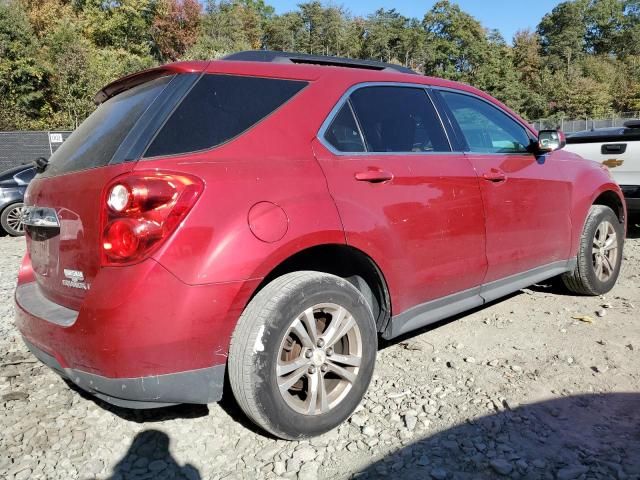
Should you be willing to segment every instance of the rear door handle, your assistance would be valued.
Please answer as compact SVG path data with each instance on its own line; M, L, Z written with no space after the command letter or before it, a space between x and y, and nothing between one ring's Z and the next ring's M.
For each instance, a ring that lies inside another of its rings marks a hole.
M506 180L506 175L502 170L496 169L492 169L488 172L483 174L483 178L486 180L496 183L503 182Z
M358 181L364 181L372 183L380 183L392 180L394 178L392 173L386 171L380 170L369 170L364 172L359 172L355 174L355 179Z

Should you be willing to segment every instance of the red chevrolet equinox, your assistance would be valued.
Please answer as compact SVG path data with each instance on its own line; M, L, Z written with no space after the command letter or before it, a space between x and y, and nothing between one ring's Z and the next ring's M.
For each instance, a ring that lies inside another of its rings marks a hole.
M49 159L37 162L38 173L25 194L26 251L15 292L17 325L32 353L75 385L110 403L129 408L148 408L180 403L206 403L220 400L226 381L246 416L273 435L288 439L309 437L328 431L347 419L362 399L373 373L378 338L390 339L557 275L571 292L586 295L604 294L614 286L620 269L625 231L625 207L620 189L602 166L561 150L565 141L561 131L536 131L506 106L468 85L418 75L402 67L373 62L263 51L238 53L219 61L176 63L137 73L106 86L95 97L100 106Z

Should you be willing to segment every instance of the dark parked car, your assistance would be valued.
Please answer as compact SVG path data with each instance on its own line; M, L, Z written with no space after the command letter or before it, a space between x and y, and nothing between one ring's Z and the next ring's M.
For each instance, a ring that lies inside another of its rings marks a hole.
M360 403L372 377L379 336L390 339L559 274L572 292L599 296L614 287L621 266L626 213L620 189L603 166L562 150L565 138L558 130L537 132L503 104L471 86L419 75L393 65L252 51L222 61L175 63L132 75L105 87L97 97L102 104L61 146L27 189L25 213L28 252L23 261L16 291L16 323L33 354L84 390L116 405L143 409L177 403L206 403L220 400L227 374L235 398L251 420L278 437L292 439L322 434L344 421Z
M10 235L15 236L20 236L24 235L24 229L22 221L23 202L26 189L29 183L34 177L36 173L33 165L29 164L13 168L0 173L0 220L2 229Z

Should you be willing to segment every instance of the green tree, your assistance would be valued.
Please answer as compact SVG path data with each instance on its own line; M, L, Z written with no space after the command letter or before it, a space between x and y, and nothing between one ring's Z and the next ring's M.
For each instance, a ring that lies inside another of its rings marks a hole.
M586 17L589 4L587 0L576 0L559 3L549 14L545 15L538 26L537 32L540 36L542 49L550 64L556 69L565 67L568 72L573 62L581 58L585 50L587 32Z
M535 33L528 30L516 32L513 40L512 57L513 65L517 72L521 88L521 101L520 112L529 119L537 119L547 116L549 112L549 103L547 99L548 93L544 86L550 74L541 53L540 37Z
M625 21L625 2L622 0L592 0L585 14L585 21L587 29L585 37L585 42L587 50L596 54L612 54L618 52L622 41L623 25Z
M37 126L41 112L49 112L51 108L46 94L50 78L49 73L36 58L40 46L30 25L27 15L18 3L10 3L6 5L0 5L0 129L27 128Z
M306 38L304 23L301 15L297 12L289 12L282 15L276 16L268 21L265 28L265 47L270 50L287 51L303 51L302 45Z
M459 6L452 4L447 0L441 0L435 4L431 10L427 12L422 22L426 33L424 55L425 73L451 79L464 81L472 83L479 67L487 58L489 47L486 31L478 21L470 15L462 11Z
M409 20L394 9L386 10L380 9L368 17L365 26L365 38L363 48L363 53L365 57L388 62L401 63L405 63L406 59L406 42L408 39L405 34Z
M98 47L120 48L139 56L149 55L152 50L153 42L151 34L151 28L159 7L159 0L113 0L109 1L99 0L78 0L78 4L82 10L85 21L85 35Z

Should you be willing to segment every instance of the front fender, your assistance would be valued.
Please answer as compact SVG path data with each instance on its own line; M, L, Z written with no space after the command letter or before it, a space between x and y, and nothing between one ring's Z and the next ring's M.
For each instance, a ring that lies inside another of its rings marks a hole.
M620 188L610 175L607 169L596 162L583 159L575 154L567 155L566 160L559 162L565 176L572 186L570 217L572 226L571 231L571 257L577 255L580 243L580 239L588 213L590 208L603 193L610 192L616 195L623 210L623 218L627 218L624 197Z

